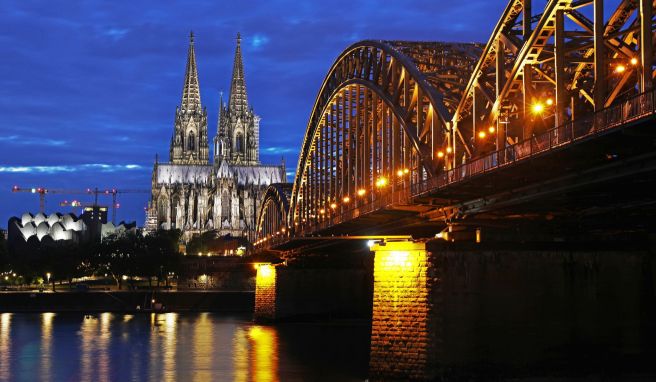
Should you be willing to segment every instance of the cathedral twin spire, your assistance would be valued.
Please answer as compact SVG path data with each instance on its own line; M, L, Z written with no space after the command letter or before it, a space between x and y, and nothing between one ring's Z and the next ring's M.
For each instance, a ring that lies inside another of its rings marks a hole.
M244 76L244 70L241 49L241 37L239 33L237 35L237 42L234 59L230 92L229 109L234 112L242 113L248 110L248 106L247 95Z
M224 160L235 164L255 165L259 164L259 117L249 108L245 83L244 68L241 47L241 37L238 32L233 67L229 99L227 107L224 106L222 96L219 111L219 120L217 128L217 135L214 141L215 161L217 165ZM170 158L171 162L177 164L209 164L209 148L207 136L207 114L206 109L202 108L194 43L194 36L192 31L190 38L181 103L176 112L176 119L174 133L171 141Z
M181 109L186 110L194 110L201 105L200 93L197 68L194 45L194 37L193 32L190 32L190 39L185 76L182 99L181 105Z

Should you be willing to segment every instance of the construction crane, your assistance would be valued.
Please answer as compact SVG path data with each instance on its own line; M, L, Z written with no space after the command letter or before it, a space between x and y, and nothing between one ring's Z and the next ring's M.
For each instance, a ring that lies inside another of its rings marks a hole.
M89 188L85 189L50 189L43 187L37 187L25 188L17 186L12 187L12 192L25 192L39 195L40 207L40 212L45 214L45 198L46 194L60 194L75 195L90 194L94 195L94 201L93 205L98 205L98 197L102 195L112 196L112 223L116 225L116 209L120 207L120 205L117 201L117 194L138 193L149 193L152 191L148 189L119 189L115 188L109 189Z
M39 207L41 213L45 213L45 198L46 194L85 194L86 192L82 190L55 189L50 189L42 187L37 187L25 188L17 186L12 186L12 192L23 192L35 194L38 194L39 198Z

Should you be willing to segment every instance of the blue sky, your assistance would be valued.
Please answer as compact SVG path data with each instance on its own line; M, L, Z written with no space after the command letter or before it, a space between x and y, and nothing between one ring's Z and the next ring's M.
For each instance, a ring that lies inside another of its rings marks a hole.
M505 1L472 0L464 2L438 1L271 1L63 1L5 1L0 16L0 208L0 227L5 227L9 217L27 211L38 212L38 198L28 194L14 194L9 191L13 185L64 188L110 187L138 189L149 189L154 154L166 161L175 108L180 103L189 31L194 30L202 99L209 112L209 136L215 135L219 92L228 93L236 33L241 31L249 100L261 118L261 156L264 163L278 163L283 155L290 171L294 171L298 154L314 99L328 68L345 47L362 39L386 39L436 41L486 41L505 5ZM131 194L120 197L119 220L136 220L141 225L148 194ZM57 204L64 199L91 200L85 197L50 195L47 199L47 211L63 210Z

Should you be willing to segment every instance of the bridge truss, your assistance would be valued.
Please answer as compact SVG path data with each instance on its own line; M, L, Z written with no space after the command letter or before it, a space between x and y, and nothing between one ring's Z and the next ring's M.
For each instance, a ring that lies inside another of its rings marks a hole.
M270 202L264 201L258 228L258 243L276 235L285 237L308 235L390 206L411 206L416 198L438 187L539 151L542 146L534 147L534 141L552 146L565 144L593 131L608 128L613 106L651 90L655 72L653 62L653 2L649 0L622 0L616 9L604 11L604 0L550 0L541 12L534 14L531 0L510 0L486 44L390 41L362 41L347 48L332 65L320 89L308 123L289 202L284 202L274 193L269 194ZM654 99L643 96L623 119L630 118ZM272 226L267 215L282 219L280 224Z

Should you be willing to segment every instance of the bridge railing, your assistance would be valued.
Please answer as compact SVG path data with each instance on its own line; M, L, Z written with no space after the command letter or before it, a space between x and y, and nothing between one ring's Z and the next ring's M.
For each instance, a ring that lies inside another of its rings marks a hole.
M441 173L422 182L412 185L411 190L411 197L417 197L438 189L497 169L571 143L594 136L600 133L626 124L654 114L655 110L654 97L654 91L649 91L623 101L585 117L571 121L525 140L496 151Z

